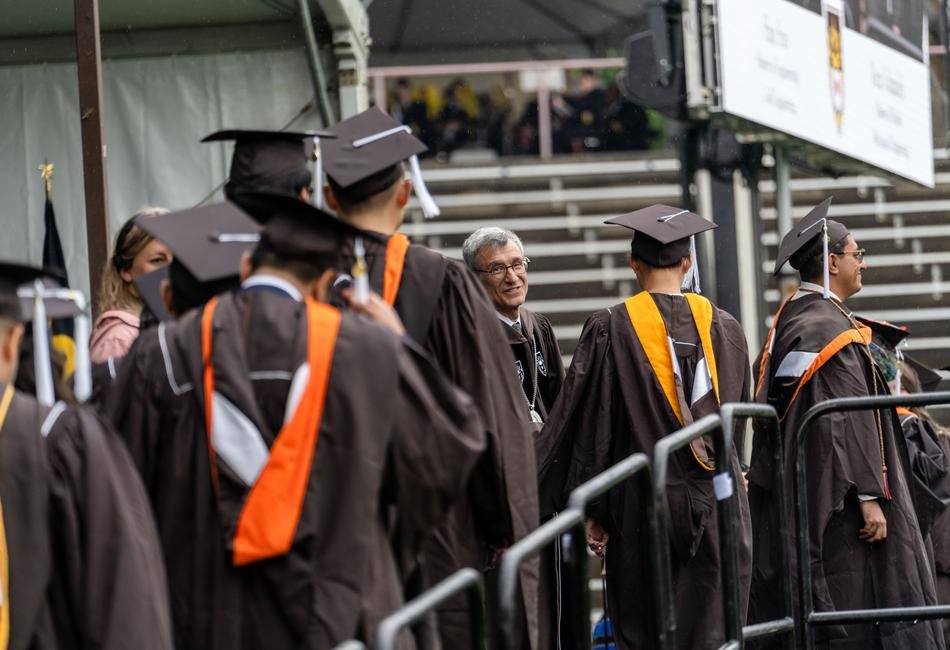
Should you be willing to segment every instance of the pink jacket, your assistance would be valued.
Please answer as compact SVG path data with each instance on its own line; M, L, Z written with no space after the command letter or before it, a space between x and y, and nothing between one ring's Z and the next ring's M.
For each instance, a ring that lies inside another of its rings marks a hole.
M93 363L104 363L111 357L120 357L125 355L139 333L140 321L139 317L126 311L116 310L109 310L100 315L96 321L90 339L90 358Z

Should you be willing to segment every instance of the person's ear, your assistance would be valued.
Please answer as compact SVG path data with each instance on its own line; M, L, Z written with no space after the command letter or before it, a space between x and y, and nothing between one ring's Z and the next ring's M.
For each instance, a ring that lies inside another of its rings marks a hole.
M302 186L298 191L298 197L302 202L310 204L311 200L311 195L310 190L307 186Z
M638 261L628 254L627 257L628 263L630 267L637 276L640 272L640 265Z
M133 277L130 271L125 269L119 271L120 278L127 284L131 284L133 280Z
M311 282L308 288L308 294L318 302L325 303L329 301L330 291L336 277L336 272L333 268L328 268L315 280Z
M173 316L177 317L178 315L174 307L173 292L169 280L165 279L160 282L159 291L164 305L169 313Z
M840 260L839 256L833 253L829 253L828 258L828 266L830 275L837 275L840 270Z
M325 204L329 209L333 211L338 215L342 215L339 203L328 183L322 189L325 200Z
M686 256L681 261L681 270L684 275L688 273L692 266L692 256Z
M22 324L17 324L7 329L7 333L0 342L0 361L3 367L12 368L14 372L10 373L15 376L16 372L16 367L19 360L19 351L24 335L25 329Z
M411 179L403 179L397 188L395 195L396 204L401 209L405 208L411 198L413 185Z
M242 253L239 265L239 279L242 284L250 277L253 271L251 260L251 252L246 250Z

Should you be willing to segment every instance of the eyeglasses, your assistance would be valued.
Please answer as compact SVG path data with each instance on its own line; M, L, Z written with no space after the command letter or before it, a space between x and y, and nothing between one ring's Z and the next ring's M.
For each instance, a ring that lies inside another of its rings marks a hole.
M506 275L508 269L510 269L516 274L520 275L526 273L530 259L526 257L507 265L501 263L493 264L486 269L474 269L476 272L489 275L493 279L499 279Z
M852 251L845 251L835 252L832 254L839 255L854 255L857 262L861 263L863 261L867 251L863 248Z

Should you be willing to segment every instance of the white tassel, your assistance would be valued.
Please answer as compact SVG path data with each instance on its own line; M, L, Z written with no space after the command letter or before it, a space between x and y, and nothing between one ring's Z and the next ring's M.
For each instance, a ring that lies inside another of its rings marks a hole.
M315 206L320 209L324 208L323 176L322 161L322 155L320 151L320 137L313 137L314 145L315 163L314 180L313 184L315 196L313 198Z
M37 280L34 285L34 308L33 319L35 386L37 401L44 406L52 406L55 401L52 372L50 361L49 334L45 304L43 299L44 287L41 281Z
M695 241L695 236L690 236L690 252L691 266L689 271L684 279L684 283L683 288L701 295L700 277Z
M902 393L902 369L904 362L904 358L902 352L898 349L896 349L897 367L895 378L895 389L894 394L898 395Z
M830 296L830 291L829 286L830 282L829 259L829 253L828 249L829 245L829 239L827 227L827 219L822 219L822 235L823 257L823 297L827 300Z
M418 157L414 155L409 158L411 175L413 183L414 190L418 199L424 215L426 219L431 219L440 215L440 210L428 190L423 179L419 162Z

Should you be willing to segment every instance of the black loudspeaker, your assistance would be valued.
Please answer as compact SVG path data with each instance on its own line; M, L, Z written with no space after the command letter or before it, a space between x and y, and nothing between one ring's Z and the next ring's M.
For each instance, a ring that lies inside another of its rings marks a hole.
M658 111L669 118L684 121L688 119L682 33L678 15L669 15L653 29L630 36L624 42L625 71L621 74L620 87L627 100Z

